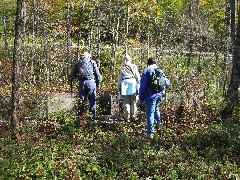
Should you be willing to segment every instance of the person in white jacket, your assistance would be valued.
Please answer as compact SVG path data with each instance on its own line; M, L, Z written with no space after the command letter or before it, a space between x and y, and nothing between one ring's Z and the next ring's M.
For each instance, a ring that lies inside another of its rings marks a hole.
M123 105L124 117L127 122L131 122L130 121L135 119L137 114L137 98L140 80L140 75L138 69L136 65L132 63L132 58L127 54L126 54L124 62L124 65L120 68L118 84L118 88L121 96L122 96L123 100Z

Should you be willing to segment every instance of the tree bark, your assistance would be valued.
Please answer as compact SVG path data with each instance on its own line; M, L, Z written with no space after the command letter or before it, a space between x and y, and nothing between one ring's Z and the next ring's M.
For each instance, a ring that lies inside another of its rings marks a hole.
M88 10L89 8L88 15L89 24L88 33L89 31L88 36L88 47L91 54L93 43L92 44L93 36L93 26L94 24L93 11L91 7L91 1L89 0L88 5L89 6Z
M191 62L191 58L193 49L193 5L191 0L188 0L189 10L189 28L190 26L189 31L189 36L188 47L188 51L189 51L187 55L188 55L187 68L189 68Z
M5 7L5 0L3 0L2 4L3 12L3 16L2 14L3 18L3 22L4 34L4 41L5 47L7 50L8 45L7 38L7 32L6 19L5 14L6 16Z
M238 96L238 89L240 85L240 29L239 6L238 9L238 18L236 32L235 34L235 26L234 26L231 24L231 33L233 49L233 55L232 59L233 63L232 70L231 78L228 91L227 92L227 97L226 99L227 103L222 112L222 117L227 118L231 117L233 113L234 106L237 102ZM230 3L231 13L231 23L236 24L235 23L235 0L230 0L229 3Z
M100 50L101 46L100 48L101 44L100 45L101 41L100 36L101 38L100 30L100 26L99 13L99 9L100 11L98 3L94 0L95 11L96 25L95 24L96 28L96 56L95 58L97 62L99 67L100 67L100 52L101 48Z
M17 0L16 20L15 23L15 34L14 45L13 60L13 64L12 83L12 105L11 103L12 110L10 122L11 129L13 133L13 134L17 139L21 138L19 136L19 127L20 129L19 122L19 63L21 55L21 48L22 40L23 30L24 16L23 18L24 11L23 13L24 7L24 0Z
M67 19L66 17L67 21L67 63L68 61L67 70L67 75L71 74L70 73L70 70L72 66L72 59L71 44L71 12L72 0L68 0L67 3Z
M129 26L129 10L130 12L129 7L129 0L127 2L127 9L126 16L126 20L125 29L126 27L125 32L125 52L127 55L128 51L128 40Z
M82 7L81 5L81 9L79 15L80 19L79 20L79 26L78 35L77 39L78 43L77 55L77 59L79 59L80 55L80 41L83 37L82 28L83 30L83 16L85 8L85 2L84 0Z

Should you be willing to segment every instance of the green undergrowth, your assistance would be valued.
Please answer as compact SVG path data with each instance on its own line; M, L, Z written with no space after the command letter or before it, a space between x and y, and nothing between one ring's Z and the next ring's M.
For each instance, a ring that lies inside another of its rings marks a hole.
M7 132L2 131L0 142L0 179L238 179L240 172L239 161L240 137L239 131L240 125L238 118L234 118L226 120L218 118L213 118L201 125L201 127L191 125L187 127L183 125L187 122L176 122L165 119L163 122L163 128L157 130L153 140L144 139L143 135L146 125L144 114L135 122L126 123L121 119L110 120L105 118L100 119L96 125L78 129L75 127L75 116L68 114L56 116L50 120L29 120L23 124L20 141L10 139Z

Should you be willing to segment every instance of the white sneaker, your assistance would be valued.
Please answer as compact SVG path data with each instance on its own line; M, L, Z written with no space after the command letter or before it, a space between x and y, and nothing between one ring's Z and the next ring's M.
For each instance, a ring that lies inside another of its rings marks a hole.
M145 137L151 139L153 139L153 134L147 134L145 131L144 136Z

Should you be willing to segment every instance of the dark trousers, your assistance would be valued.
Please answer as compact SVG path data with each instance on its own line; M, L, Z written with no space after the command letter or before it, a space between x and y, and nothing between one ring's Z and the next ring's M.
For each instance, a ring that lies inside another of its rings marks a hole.
M86 112L87 104L89 104L89 110L91 118L91 120L95 120L96 118L96 84L94 80L85 80L83 81L79 81L79 92L78 109L78 114L80 117L83 116Z

